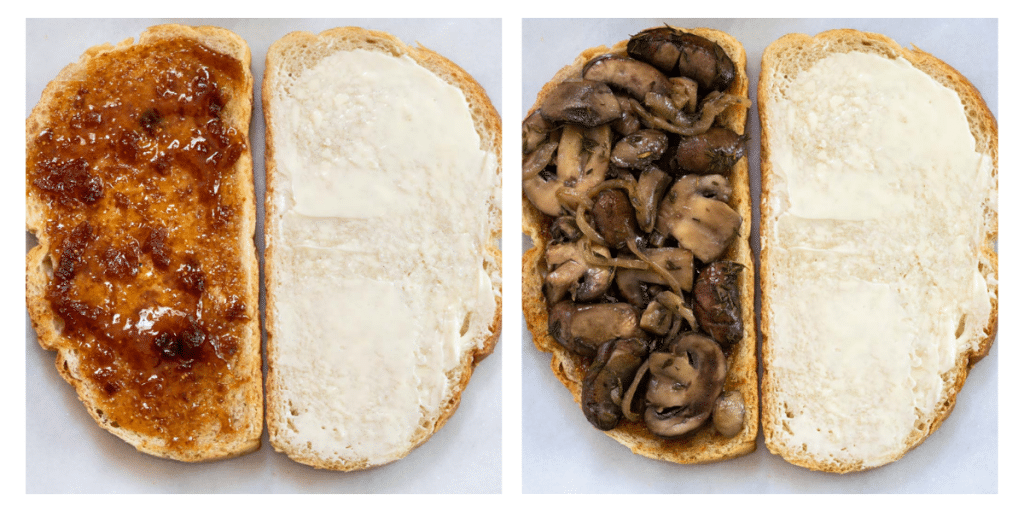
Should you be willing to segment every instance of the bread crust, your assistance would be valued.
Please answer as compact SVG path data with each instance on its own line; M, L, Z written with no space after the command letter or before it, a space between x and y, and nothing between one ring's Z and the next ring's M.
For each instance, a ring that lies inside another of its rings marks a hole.
M266 71L262 86L263 109L266 122L266 179L265 268L267 284L266 310L268 371L266 384L267 424L271 442L275 449L295 461L315 468L342 471L357 471L381 465L361 460L326 459L311 451L292 451L284 441L283 428L287 422L282 409L273 405L280 400L278 390L283 386L275 370L278 339L273 305L275 301L275 245L272 225L280 215L274 203L277 162L275 157L273 103L279 75L313 67L318 60L339 51L361 49L398 56L407 56L446 82L460 89L468 102L475 127L481 139L481 149L497 155L497 175L501 175L501 119L482 86L468 73L450 60L423 46L410 46L389 33L356 27L339 27L315 34L303 31L289 33L271 45L266 58ZM448 390L435 416L424 419L430 426L420 435L412 439L402 454L384 464L403 458L441 429L458 408L462 395L477 365L493 352L501 332L501 288L499 277L495 290L496 310L487 337L479 342L478 348L465 353L459 366L447 374L450 382L454 383ZM489 214L490 242L485 248L488 258L495 263L488 271L493 276L501 276L501 252L497 246L501 236L501 209L493 208ZM298 62L285 54L292 51L305 51L312 62Z
M604 433L638 454L649 458L684 464L713 462L735 458L753 451L759 425L756 346L756 330L754 320L754 268L752 252L749 244L752 219L747 157L743 156L733 167L728 177L734 192L729 204L743 219L737 239L722 259L741 263L745 267L738 280L744 327L743 337L733 348L728 361L729 368L724 390L741 392L746 410L742 431L734 437L725 438L707 424L693 434L679 439L665 439L651 433L644 424L622 420L615 428ZM522 229L532 240L534 246L523 255L523 310L527 325L537 349L552 354L551 367L554 374L570 392L577 404L581 404L582 384L586 363L582 357L568 351L549 334L547 305L542 290L545 272L544 249L550 239L549 228L552 220L535 208L523 193L522 199ZM727 93L747 97L749 84L746 72L746 54L741 44L727 33L708 28L680 29L702 36L719 44L734 62L736 69L736 78ZM611 48L600 46L585 50L569 65L559 70L551 80L542 87L527 116L536 111L553 88L562 81L579 75L584 65L596 56L608 53L625 55L627 41L620 41ZM745 134L747 108L736 104L721 114L720 122L741 135ZM592 428L580 413L580 428Z
M140 35L136 44L131 37L115 45L105 44L94 46L85 51L77 62L67 65L46 87L26 123L26 145L31 153L35 137L47 124L53 112L50 106L68 85L89 71L90 63L99 56L121 52L135 44L140 45L181 38L192 40L209 49L232 57L241 63L243 78L239 89L223 91L227 100L221 115L228 125L238 130L246 144L233 169L235 179L239 180L238 210L238 252L243 261L245 281L237 289L243 300L247 317L243 338L239 343L239 356L231 374L246 382L234 397L237 402L220 406L241 426L231 433L220 434L217 427L197 434L198 441L192 445L177 445L157 436L146 436L120 426L98 411L97 405L102 392L90 384L82 374L75 350L60 333L60 320L50 306L46 293L52 277L53 246L44 227L49 218L46 204L29 186L26 198L26 230L36 236L39 244L30 250L26 258L26 300L31 321L42 349L57 351L56 366L61 376L72 385L89 413L101 427L131 444L141 452L161 457L189 462L228 458L252 452L259 448L262 429L262 366L258 304L258 263L254 241L256 208L251 153L247 142L253 97L253 80L249 68L251 56L247 43L234 33L223 28L207 26L193 27L170 24L150 27Z
M998 130L996 121L977 89L961 74L943 61L917 48L904 48L887 36L848 29L835 29L812 36L804 34L787 34L769 45L763 54L761 79L758 88L758 100L762 130L761 149L762 196L761 201L761 232L769 232L775 224L777 214L770 200L773 192L772 151L769 141L773 130L766 106L770 104L772 93L785 76L792 77L828 54L855 51L875 54L891 59L902 57L915 67L958 94L965 109L972 134L976 141L976 151L992 158L993 187L998 189ZM872 467L883 465L899 459L910 450L918 446L941 425L951 412L968 373L975 363L987 355L995 339L998 320L998 258L995 247L998 236L998 212L987 203L984 210L985 224L985 239L979 255L979 268L988 277L991 311L984 338L978 341L978 349L958 353L954 368L942 376L945 383L939 407L931 417L923 420L927 428L915 432L908 438L903 451ZM772 377L774 354L772 329L774 313L769 291L773 280L770 257L774 249L769 240L762 236L761 265L761 287L762 305L760 318L763 337L762 419L766 445L770 452L781 456L790 463L818 471L842 473L871 469L861 461L846 464L823 461L808 454L787 450L779 439L782 409Z

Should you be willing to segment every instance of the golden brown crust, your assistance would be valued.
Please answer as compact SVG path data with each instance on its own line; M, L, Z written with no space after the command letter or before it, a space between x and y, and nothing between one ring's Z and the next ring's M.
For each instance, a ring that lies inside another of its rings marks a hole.
M277 356L274 314L271 305L275 304L274 289L275 242L272 232L272 220L279 216L274 201L277 166L274 152L273 105L278 76L312 67L319 59L338 51L358 49L408 56L443 80L460 89L466 97L476 129L481 138L481 148L497 155L497 175L501 175L501 119L484 90L474 78L450 60L422 46L416 47L407 45L389 33L354 27L340 27L314 34L302 31L289 33L271 45L267 53L266 70L262 86L264 115L266 120L266 222L264 228L266 244L265 265L267 280L267 299L266 320L268 335L267 347L269 366L267 381L267 423L271 441L277 451L286 453L293 460L316 468L344 471L362 470L375 466L362 461L326 460L311 451L302 452L283 449L274 439L283 438L282 427L285 421L271 404L278 399L277 390L281 385L273 364ZM411 440L405 452L390 462L401 459L436 433L457 410L463 393L476 366L494 350L501 332L501 292L500 281L495 291L496 309L488 337L480 342L479 348L465 353L458 368L449 373L449 381L454 382L436 416L426 419L432 423L421 435ZM485 249L494 266L487 271L494 276L501 274L501 254L497 244L501 236L500 209L490 211L491 243ZM299 51L304 59L288 54Z
M242 426L231 433L219 433L217 427L199 434L200 441L192 445L175 444L166 439L143 435L113 423L98 411L100 391L81 374L78 355L61 333L60 322L45 296L53 273L54 249L45 229L48 211L45 203L30 190L27 196L26 229L37 237L38 245L30 250L26 258L26 291L29 314L40 344L44 349L57 351L56 366L61 376L75 388L86 409L100 426L135 446L139 451L162 457L186 461L212 460L237 456L259 449L262 430L262 367L258 303L258 265L253 237L255 229L255 198L250 150L247 144L232 169L242 185L236 199L241 211L237 212L239 253L243 259L245 282L239 286L238 295L244 297L247 319L236 367L232 370L234 376L247 382L232 397L232 403L220 406ZM211 50L231 56L240 62L245 75L236 90L224 90L225 106L221 115L225 123L236 128L247 143L251 114L253 81L249 68L251 58L248 44L234 33L218 27L190 27L179 25L159 25L148 29L140 35L138 45L173 39L188 38ZM135 44L131 38L116 45L104 44L87 49L77 62L68 65L46 87L26 123L26 145L31 149L35 137L53 114L51 107L67 83L88 72L90 62L99 56L121 52Z
M838 28L811 36L803 34L787 34L767 47L762 58L762 72L758 90L762 130L761 149L762 198L761 203L761 232L769 232L773 227L777 215L770 200L774 184L769 136L773 129L766 109L780 82L811 66L815 61L832 53L855 51L877 54L892 59L901 57L959 95L976 141L976 150L993 158L993 179L998 178L998 129L995 119L977 89L957 71L941 60L917 48L907 49L884 35ZM998 235L998 213L987 204L985 209L986 237L979 260L979 267L984 274L993 276L989 283L991 311L985 338L979 341L979 349L958 354L955 367L942 377L947 386L943 391L944 400L931 418L926 418L926 429L915 433L908 441L903 451L884 463L892 462L919 445L941 425L951 412L972 366L989 352L996 335L998 316L998 256L994 248ZM779 405L772 375L773 347L772 323L774 315L770 293L773 276L769 261L773 248L766 237L762 237L760 288L762 295L761 320L764 373L762 380L762 414L766 445L771 452L780 455L791 463L815 470L842 473L867 469L863 463L825 463L807 454L790 452L776 439Z
M754 451L759 422L758 403L756 345L756 330L754 320L754 264L749 242L752 217L747 158L743 157L732 169L729 179L734 191L730 206L742 215L743 221L738 238L723 259L735 261L746 267L739 279L743 312L744 336L735 346L731 355L725 390L741 391L747 412L741 432L732 438L726 438L707 426L684 439L669 440L653 435L643 424L620 421L617 427L605 433L636 453L651 458L686 464L712 462L734 458ZM567 351L548 334L548 313L542 290L544 269L543 250L550 238L548 231L551 219L542 213L523 195L522 231L531 237L534 246L523 255L523 312L535 345L540 351L552 353L551 370L572 394L575 401L580 404L584 369L582 358ZM736 78L727 93L747 97L749 85L746 71L746 56L742 44L727 34L710 28L682 29L717 42L732 59L736 68ZM610 48L601 46L585 50L569 65L563 68L542 88L528 115L538 109L546 96L557 84L580 73L584 64L596 56L606 53L625 54L626 41L622 41ZM724 124L741 135L745 133L747 109L738 104L723 113ZM580 428L591 428L580 413Z

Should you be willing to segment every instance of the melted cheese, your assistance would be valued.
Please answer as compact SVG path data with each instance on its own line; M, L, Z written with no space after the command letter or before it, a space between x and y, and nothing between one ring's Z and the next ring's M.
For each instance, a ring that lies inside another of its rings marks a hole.
M490 236L489 211L495 204L499 185L495 155L483 151L463 92L439 79L409 58L359 50L335 53L295 79L275 110L275 154L279 163L274 206L281 217L271 222L274 252L274 304L277 327L277 361L295 442L323 455L378 464L403 456L413 438L424 435L424 418L438 411L452 385L448 373L459 365L464 354L485 338L496 311L494 286L485 268L484 248Z
M776 219L763 234L772 250L766 263L773 318L773 378L777 396L784 397L783 442L815 454L827 454L839 461L868 459L868 466L901 451L923 417L931 415L942 402L943 374L954 367L957 352L976 346L990 314L989 295L977 263L984 238L983 207L991 186L992 161L978 152L958 96L907 62L853 51L823 58L791 82L786 103L775 106L771 139Z

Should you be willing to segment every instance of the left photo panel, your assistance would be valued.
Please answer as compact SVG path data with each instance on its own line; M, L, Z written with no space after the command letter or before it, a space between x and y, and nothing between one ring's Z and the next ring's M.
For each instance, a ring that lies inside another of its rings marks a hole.
M30 493L104 492L163 493L501 493L501 186L501 19L131 20L30 20L26 24L26 491Z

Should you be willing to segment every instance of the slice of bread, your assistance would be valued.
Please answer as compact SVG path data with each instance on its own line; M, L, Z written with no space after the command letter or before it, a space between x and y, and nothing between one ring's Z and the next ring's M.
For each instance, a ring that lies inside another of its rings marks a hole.
M454 413L475 366L495 348L501 325L500 191L501 121L483 89L461 68L426 48L408 46L389 34L349 26L319 33L292 32L273 44L268 53L262 94L267 128L266 250L268 355L267 420L272 446L300 463L333 470L357 470L396 461L429 438Z
M849 30L832 30L813 37L792 33L772 43L764 52L758 93L762 133L761 267L763 351L762 409L766 446L789 462L815 470L835 472L859 471L895 461L934 432L950 413L972 365L987 354L995 338L998 304L996 239L997 216L998 133L995 120L975 88L953 68L921 50L904 48L885 36Z
M253 96L249 46L241 38L224 28L163 25L147 29L137 40L92 47L48 84L26 123L27 230L39 241L27 254L26 289L28 310L41 347L57 351L56 366L99 425L146 453L190 462L237 456L258 449L262 430L262 367L258 302L259 272L254 240L256 210L248 135Z
M728 177L733 193L728 205L743 217L738 236L721 259L741 263L744 268L738 279L744 329L743 336L732 348L728 358L728 369L724 391L736 391L741 394L746 412L740 432L731 438L721 435L708 423L693 434L681 438L667 439L652 434L642 421L636 422L621 420L616 427L605 433L634 452L650 458L685 464L710 462L731 459L754 451L759 422L757 377L756 334L754 319L754 265L749 240L751 225L751 204L747 159L744 155L730 170ZM524 194L522 201L523 231L532 238L533 247L523 255L523 310L528 328L538 349L552 354L551 367L554 374L570 392L577 403L581 403L584 375L589 359L569 351L548 333L548 305L543 292L544 279L547 272L545 249L551 239L550 228L553 219L539 211ZM734 63L736 78L726 93L746 97L748 92L745 51L740 43L728 34L714 29L698 28L681 30L707 38L721 46ZM542 87L528 116L538 110L545 99L559 83L579 76L585 64L595 57L607 53L626 55L627 41L621 41L610 48L602 46L585 50L570 64L558 71L552 79ZM733 105L719 116L718 123L742 135L745 131L747 109L740 105ZM580 412L578 428L593 428Z

